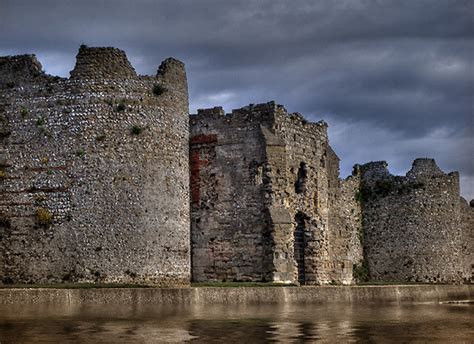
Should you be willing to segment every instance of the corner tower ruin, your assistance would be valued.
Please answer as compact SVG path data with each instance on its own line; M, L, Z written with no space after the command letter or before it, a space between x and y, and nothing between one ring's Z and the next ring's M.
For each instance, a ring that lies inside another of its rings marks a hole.
M432 283L460 283L471 278L467 263L468 257L465 252L472 251L472 247L467 248L472 234L472 226L465 217L469 217L472 211L459 196L459 176L457 172L445 173L437 166L434 159L415 159L411 170L404 176L394 176L390 174L385 161L373 162L360 166L356 166L356 172L360 177L361 183L359 197L361 202L363 217L363 238L364 254L371 280Z
M186 76L183 63L171 58L162 62L155 76L138 76L123 51L113 48L93 48L81 46L77 55L76 65L69 79L50 76L44 73L34 55L0 57L0 280L4 283L47 283L70 282L139 283L163 285L187 285L190 279L189 233L188 110L188 97Z

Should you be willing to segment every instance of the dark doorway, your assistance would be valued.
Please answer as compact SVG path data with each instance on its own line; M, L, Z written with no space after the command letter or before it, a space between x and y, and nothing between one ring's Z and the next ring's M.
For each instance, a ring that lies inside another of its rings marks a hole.
M298 275L297 279L300 284L304 284L305 280L305 252L306 242L305 238L306 224L309 218L302 212L298 212L295 216L296 227L294 233L294 257L296 262Z

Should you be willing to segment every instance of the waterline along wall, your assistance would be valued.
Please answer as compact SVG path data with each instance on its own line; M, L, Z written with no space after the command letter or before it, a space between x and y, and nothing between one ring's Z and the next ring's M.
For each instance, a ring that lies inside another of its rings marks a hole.
M189 251L188 93L184 64L171 58L162 62L155 76L138 76L122 50L111 48L92 48L81 46L77 55L76 65L69 79L50 76L44 73L34 55L0 57L0 145L0 278L3 283L47 283L70 282L138 283L162 285L188 285L190 280Z
M227 305L274 304L320 304L325 303L364 304L411 303L464 302L473 300L474 294L474 285L401 285L379 286L329 286L307 287L269 287L223 288L209 287L175 288L101 288L93 289L11 288L0 288L0 305L8 310L7 306L31 305L49 307L82 307L88 305L119 305L129 307L143 306L143 307L168 305L189 307L195 305L207 305L218 304Z

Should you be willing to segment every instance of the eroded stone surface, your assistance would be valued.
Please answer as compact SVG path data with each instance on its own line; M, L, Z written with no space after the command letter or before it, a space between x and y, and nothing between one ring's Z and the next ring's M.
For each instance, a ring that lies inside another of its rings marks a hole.
M164 60L154 76L138 76L123 51L113 48L90 48L81 45L70 79L46 75L34 55L0 57L0 278L2 283L110 282L168 285L188 285L191 276L196 281L217 280L295 282L306 284L350 284L363 279L404 282L453 283L472 280L474 263L473 257L474 205L459 198L459 176L456 172L445 174L432 159L417 159L406 176L392 176L384 161L355 166L353 175L343 180L339 178L339 159L329 144L326 122L312 123L272 102L244 107L225 114L221 107L202 110L188 118L187 82L183 63L172 58Z
M228 280L249 281L260 280L286 282L300 281L306 284L339 283L352 284L352 259L359 259L360 254L349 256L350 249L357 251L357 228L347 223L348 217L338 210L336 203L342 202L343 194L348 193L353 201L355 190L345 191L339 187L339 161L328 144L327 126L324 122L308 123L299 113L290 114L280 105L271 102L266 104L250 105L225 115L222 108L200 110L197 115L190 116L190 147L191 161L193 278L197 281L206 280ZM334 205L332 214L329 205Z
M339 179L339 159L328 143L325 122L309 123L299 114L290 114L281 106L271 102L237 109L226 115L221 108L199 110L197 115L190 116L191 187L192 199L191 225L193 278L197 281L214 280L297 282L308 284L351 284L356 280L438 283L458 283L472 279L472 230L472 207L459 198L459 173L445 174L432 159L417 159L405 177L391 175L384 161L355 166L353 175L344 180Z
M362 200L364 253L368 264L370 278L374 280L391 281L404 281L430 283L459 283L472 277L467 261L472 259L472 243L472 217L469 225L468 218L472 212L459 195L459 174L455 172L446 174L438 167L433 159L417 159L406 176L394 176L389 173L385 162L368 163L357 168L361 183L360 195Z
M89 48L81 45L70 79L52 77L41 72L41 66L33 55L0 57L1 116L0 157L2 176L0 180L0 276L4 283L108 282L184 285L189 284L189 230L188 113L187 83L183 63L170 59L163 62L156 76L137 76L122 50L111 48ZM164 91L158 96L152 91L159 84ZM43 216L50 217L49 222L38 219L38 208Z

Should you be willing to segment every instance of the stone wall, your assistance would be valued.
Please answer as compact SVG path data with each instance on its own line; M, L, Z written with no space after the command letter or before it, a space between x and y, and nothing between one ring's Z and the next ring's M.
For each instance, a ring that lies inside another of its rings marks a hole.
M459 190L459 176L457 172L446 174L439 169L433 159L418 159L414 161L412 169L404 177L394 176L389 173L385 162L375 162L358 167L362 178L360 197L363 204L363 240L365 255L368 264L370 279L388 281L404 281L430 283L458 283L462 281L463 271L463 263L462 240L464 236L461 221Z
M324 122L308 123L299 113L290 114L280 105L270 102L237 109L226 116L221 108L202 110L190 117L191 142L192 246L193 280L267 280L286 283L297 282L307 284L352 283L352 263L349 259L349 241L356 235L336 208L330 222L329 201L335 205L343 198L339 185L339 161L328 144L327 126ZM329 186L332 181L332 194Z
M117 308L127 307L135 315L136 309L144 309L147 313L151 308L161 310L164 305L172 305L171 311L176 315L182 307L197 313L201 317L204 313L208 314L210 305L222 304L222 307L250 305L261 307L265 304L282 305L286 313L292 303L297 307L303 304L312 304L319 312L321 305L333 303L332 307L338 307L350 304L377 304L381 309L390 303L419 305L419 303L462 303L474 297L474 285L470 285L386 285L306 287L302 288L288 287L226 287L154 288L0 288L0 309L2 316L18 317L17 313L21 308L23 317L33 306L45 311L41 316L52 314L56 317L64 316L69 317L91 307L110 307L114 313ZM451 305L451 307L472 307L469 305ZM297 314L299 308L292 310ZM204 308L193 307L199 305Z
M193 279L199 281L209 280L268 281L308 284L350 283L367 280L438 283L457 283L472 278L472 208L459 202L459 175L455 172L446 175L436 165L433 159L417 159L405 177L394 176L389 173L385 161L355 166L353 175L344 180L339 179L339 159L328 143L327 126L324 122L310 123L297 113L290 114L281 106L271 102L266 104L250 105L226 115L221 108L202 110L191 118L191 166Z
M263 177L264 148L260 125L268 120L265 113L241 113L236 111L226 116L221 107L198 111L198 115L190 116L191 207L192 263L193 281L212 280L234 280L245 281L264 280L266 271L264 256L264 250L266 222L263 195Z
M227 114L219 107L199 111L188 118L187 82L183 63L171 58L162 62L155 76L138 76L123 51L113 48L89 48L81 45L70 79L46 75L34 55L0 57L0 279L2 283L47 283L70 282L139 283L163 285L188 285L191 276L196 281L267 281L308 284L351 284L356 279L447 283L473 280L474 205L459 199L459 177L457 173L444 174L431 159L417 159L405 177L391 176L384 161L355 166L353 175L344 180L339 179L339 159L329 144L326 122L313 123L273 102L243 107Z
M348 245L348 260L352 261L355 265L360 264L363 258L363 248L362 244L363 236L362 218L363 218L361 203L357 196L360 186L360 177L353 175L341 181L341 195L339 204L336 203L336 207L339 209L339 213L341 217L346 230L350 233Z
M275 135L281 138L285 144L286 156L285 167L279 167L284 177L281 182L272 184L272 191L275 196L274 206L282 206L286 208L292 221L290 233L294 238L287 238L288 257L295 260L297 271L296 279L300 282L305 284L352 283L352 272L347 276L345 268L351 266L346 260L346 252L340 250L340 245L345 238L338 223L332 215L339 211L331 208L331 202L335 203L339 196L337 191L339 182L339 160L328 143L327 124L322 121L315 123L308 122L298 113L288 114L283 107L276 107L276 119L274 127ZM303 238L297 243L295 230L301 226ZM300 245L303 258L300 262L297 256L298 252L297 245ZM305 276L298 276L303 272Z
M462 251L463 255L464 265L463 277L465 282L474 283L474 200L471 200L469 204L467 203L465 199L461 198L461 216L463 228Z
M44 74L39 63L33 55L0 57L0 195L0 278L3 283L46 283L69 282L140 283L167 285L187 285L190 278L189 230L188 109L187 82L183 63L169 58L161 64L156 76L137 76L123 52L113 48L89 48L81 45L75 67L69 79L54 77Z

